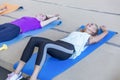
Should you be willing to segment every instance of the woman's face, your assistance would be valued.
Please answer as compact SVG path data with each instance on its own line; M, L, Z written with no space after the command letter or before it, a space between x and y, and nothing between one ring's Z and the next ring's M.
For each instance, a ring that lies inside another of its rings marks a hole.
M46 19L46 15L40 14L39 17L40 20L43 21Z
M89 34L94 35L95 35L98 29L97 25L93 23L88 23L86 26L86 30Z

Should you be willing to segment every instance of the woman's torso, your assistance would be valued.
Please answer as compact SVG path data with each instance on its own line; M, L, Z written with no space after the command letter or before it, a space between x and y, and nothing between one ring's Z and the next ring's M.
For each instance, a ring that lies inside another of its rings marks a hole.
M12 22L11 23L20 27L21 31L21 33L22 33L33 30L40 28L41 28L40 21L39 22L36 18L32 17L23 17L21 18L16 20Z
M90 36L88 33L75 31L76 32L73 32L68 36L60 40L73 44L71 45L73 45L75 49L75 53L73 54L72 58L75 58L80 55L80 54L85 48L86 43L87 43Z

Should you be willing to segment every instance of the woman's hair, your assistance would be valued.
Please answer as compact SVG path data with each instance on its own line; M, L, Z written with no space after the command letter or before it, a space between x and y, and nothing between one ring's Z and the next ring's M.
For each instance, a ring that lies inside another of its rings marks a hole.
M44 21L49 19L50 18L46 15L45 14L46 18L45 17Z
M99 29L98 25L94 23L94 24L96 27L96 33L95 33L91 36L94 36L98 34ZM85 32L85 28L80 30L81 32Z
M97 29L96 28L96 33L93 34L93 36L97 35L98 33L99 28L97 24L95 24L95 25Z

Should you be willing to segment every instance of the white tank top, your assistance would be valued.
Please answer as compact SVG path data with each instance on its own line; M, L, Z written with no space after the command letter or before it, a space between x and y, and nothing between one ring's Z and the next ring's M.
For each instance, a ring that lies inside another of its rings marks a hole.
M73 45L75 49L75 53L73 53L73 56L72 54L71 59L74 59L81 54L81 53L86 47L85 46L88 41L88 40L90 36L91 35L85 32L80 32L76 31L71 33L70 34L70 35L62 39L61 40L69 43Z

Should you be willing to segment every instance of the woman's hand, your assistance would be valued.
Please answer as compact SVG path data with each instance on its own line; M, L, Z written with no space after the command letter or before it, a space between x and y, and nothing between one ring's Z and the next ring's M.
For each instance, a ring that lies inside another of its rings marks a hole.
M106 33L107 29L104 25L99 27L101 28L104 33L105 31Z

